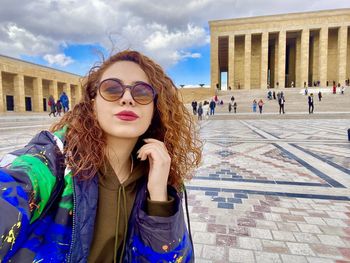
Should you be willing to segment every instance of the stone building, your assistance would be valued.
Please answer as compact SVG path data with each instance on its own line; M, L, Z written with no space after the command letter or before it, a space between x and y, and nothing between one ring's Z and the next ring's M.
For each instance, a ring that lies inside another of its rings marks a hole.
M332 10L265 16L213 21L209 21L211 38L211 89L220 88L222 83L226 83L232 89L259 89L272 88L299 87L318 85L324 87L333 85L333 81L343 85L350 76L350 9Z
M56 101L64 90L70 99L70 107L74 106L80 99L82 94L80 82L81 76L43 66L0 55L0 112L5 112L9 111L22 112L30 111L37 112L43 112L49 110L47 105L49 96L52 94Z

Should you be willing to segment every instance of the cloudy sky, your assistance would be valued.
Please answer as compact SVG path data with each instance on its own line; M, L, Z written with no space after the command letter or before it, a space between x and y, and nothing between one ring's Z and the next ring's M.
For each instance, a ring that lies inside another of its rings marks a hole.
M162 65L177 84L196 85L200 83L208 84L210 79L210 49L208 21L212 20L317 10L341 8L350 8L349 0L234 0L92 0L0 0L0 54L9 56L67 71L81 75L85 75L91 66L100 60L99 54L109 54L122 49L131 48L141 51Z

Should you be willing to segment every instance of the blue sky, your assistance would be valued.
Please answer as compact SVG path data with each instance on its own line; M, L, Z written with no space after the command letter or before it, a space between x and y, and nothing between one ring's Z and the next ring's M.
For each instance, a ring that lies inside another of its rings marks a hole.
M195 52L201 54L201 58L185 58L180 62L165 69L167 73L174 81L177 86L182 84L187 85L209 84L210 78L210 44L207 43L200 47L195 49L190 49L191 54ZM57 69L84 76L94 64L100 60L98 53L100 52L107 56L108 56L108 51L99 45L84 45L72 44L62 49L62 53L74 60L74 62L66 66L62 66L55 64L53 67ZM46 60L39 56L31 56L21 55L20 59L45 66L51 66Z
M204 84L208 85L210 81L210 44L205 44L204 46L191 51L193 52L198 52L201 54L201 58L191 59L186 59L168 69L167 72L172 79L174 80L176 85L182 85L180 84L189 85L187 84L193 85Z
M309 11L343 8L350 8L350 0L331 1L327 0L182 0L165 1L161 0L120 0L116 1L102 0L39 0L33 1L11 0L1 0L0 15L0 54L21 59L43 65L81 75L85 75L94 63L100 61L96 49L108 56L113 47L118 47L118 51L128 48L137 50L147 55L161 65L177 85L194 85L210 83L210 35L208 21L214 20Z

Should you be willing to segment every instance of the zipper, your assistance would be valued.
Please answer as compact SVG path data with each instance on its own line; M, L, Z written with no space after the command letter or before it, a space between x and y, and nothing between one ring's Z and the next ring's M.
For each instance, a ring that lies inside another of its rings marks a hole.
M76 211L76 194L75 187L74 178L72 178L73 182L73 209L72 230L72 238L69 252L66 259L68 263L71 262L72 253L72 249L75 242L73 241L75 241L74 237L75 231Z

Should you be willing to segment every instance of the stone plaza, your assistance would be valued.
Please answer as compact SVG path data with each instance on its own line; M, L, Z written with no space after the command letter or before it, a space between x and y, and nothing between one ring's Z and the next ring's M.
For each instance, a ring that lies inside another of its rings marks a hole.
M311 120L269 120L209 120L202 123L201 134L204 143L203 162L197 171L193 180L188 184L192 232L198 262L307 262L312 263L329 262L350 262L350 144L347 140L346 130L350 127L350 121L342 119L325 120L321 119Z
M349 118L339 119L335 113L332 119L275 119L272 114L269 119L234 120L220 114L214 119L205 120L200 123L200 135L204 144L203 153L203 160L193 179L187 183L192 234L195 247L196 261L200 263L237 262L304 262L313 263L350 262L350 144L347 140L346 132L350 125ZM0 155L23 146L40 130L47 129L56 118L50 118L45 114L27 115L9 114L0 117Z

